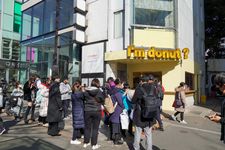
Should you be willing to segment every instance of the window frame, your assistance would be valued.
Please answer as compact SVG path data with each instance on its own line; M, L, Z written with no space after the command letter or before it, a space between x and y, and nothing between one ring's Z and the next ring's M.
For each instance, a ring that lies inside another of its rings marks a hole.
M131 27L138 28L146 28L161 29L169 29L176 30L177 23L176 25L177 17L177 4L176 0L172 0L173 2L173 26L165 26L149 25L139 24L135 23L135 3L134 1L136 0L132 0L131 15L132 15L131 20Z
M115 39L122 38L124 34L124 19L125 21L124 16L124 10L120 10L113 13L114 24L112 25L114 25L113 30L113 38ZM121 32L121 34L117 36L116 35L116 14L120 14L121 16L121 21L120 19L121 23L120 21L121 25L120 27L122 28L120 28Z

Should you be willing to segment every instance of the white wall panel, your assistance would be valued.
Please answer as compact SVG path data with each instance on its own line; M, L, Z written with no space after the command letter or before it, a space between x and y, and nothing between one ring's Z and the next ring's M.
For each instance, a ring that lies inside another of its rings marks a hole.
M189 58L193 60L194 56L194 52L193 54L194 48L194 38L193 31L194 33L193 24L193 0L184 0L180 1L178 0L178 34L177 39L178 45L176 45L180 48L184 48L186 47L190 49Z
M88 22L88 26L86 30L87 40L88 43L97 41L106 40L107 38L107 32L108 34L107 25L107 16L108 4L108 0L97 0L93 1L87 1L88 11L86 18Z
M99 44L95 44L84 46L82 48L82 73L102 73L104 70L104 56L103 58L104 50L104 44L102 43L97 43Z

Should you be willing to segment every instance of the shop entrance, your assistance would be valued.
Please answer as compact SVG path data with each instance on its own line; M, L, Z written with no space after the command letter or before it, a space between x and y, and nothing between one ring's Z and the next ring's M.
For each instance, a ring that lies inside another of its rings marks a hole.
M145 76L147 76L151 74L156 78L161 81L162 81L162 72L133 72L133 82L134 88L136 88L140 80L140 77Z

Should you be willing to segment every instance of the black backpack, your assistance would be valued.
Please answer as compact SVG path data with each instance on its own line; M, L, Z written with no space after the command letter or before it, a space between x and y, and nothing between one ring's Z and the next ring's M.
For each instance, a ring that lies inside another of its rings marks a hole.
M141 115L143 119L152 119L156 117L157 110L159 106L158 105L157 93L157 89L155 85L152 85L149 93L147 93L145 89L142 87L140 88L143 93L144 93L141 103Z

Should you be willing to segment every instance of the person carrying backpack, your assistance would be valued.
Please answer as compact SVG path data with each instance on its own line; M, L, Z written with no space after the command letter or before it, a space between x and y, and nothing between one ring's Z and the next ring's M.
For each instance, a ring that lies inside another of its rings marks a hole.
M138 86L135 91L132 101L135 105L133 116L133 121L135 125L134 141L133 146L135 150L140 150L140 142L142 130L144 130L144 132L146 139L146 149L148 150L152 150L152 127L154 123L154 118L156 117L157 103L155 86L154 81L154 77L153 75L149 75L149 76L142 77L142 81L143 81L142 85ZM153 104L153 106L151 105L149 104Z

